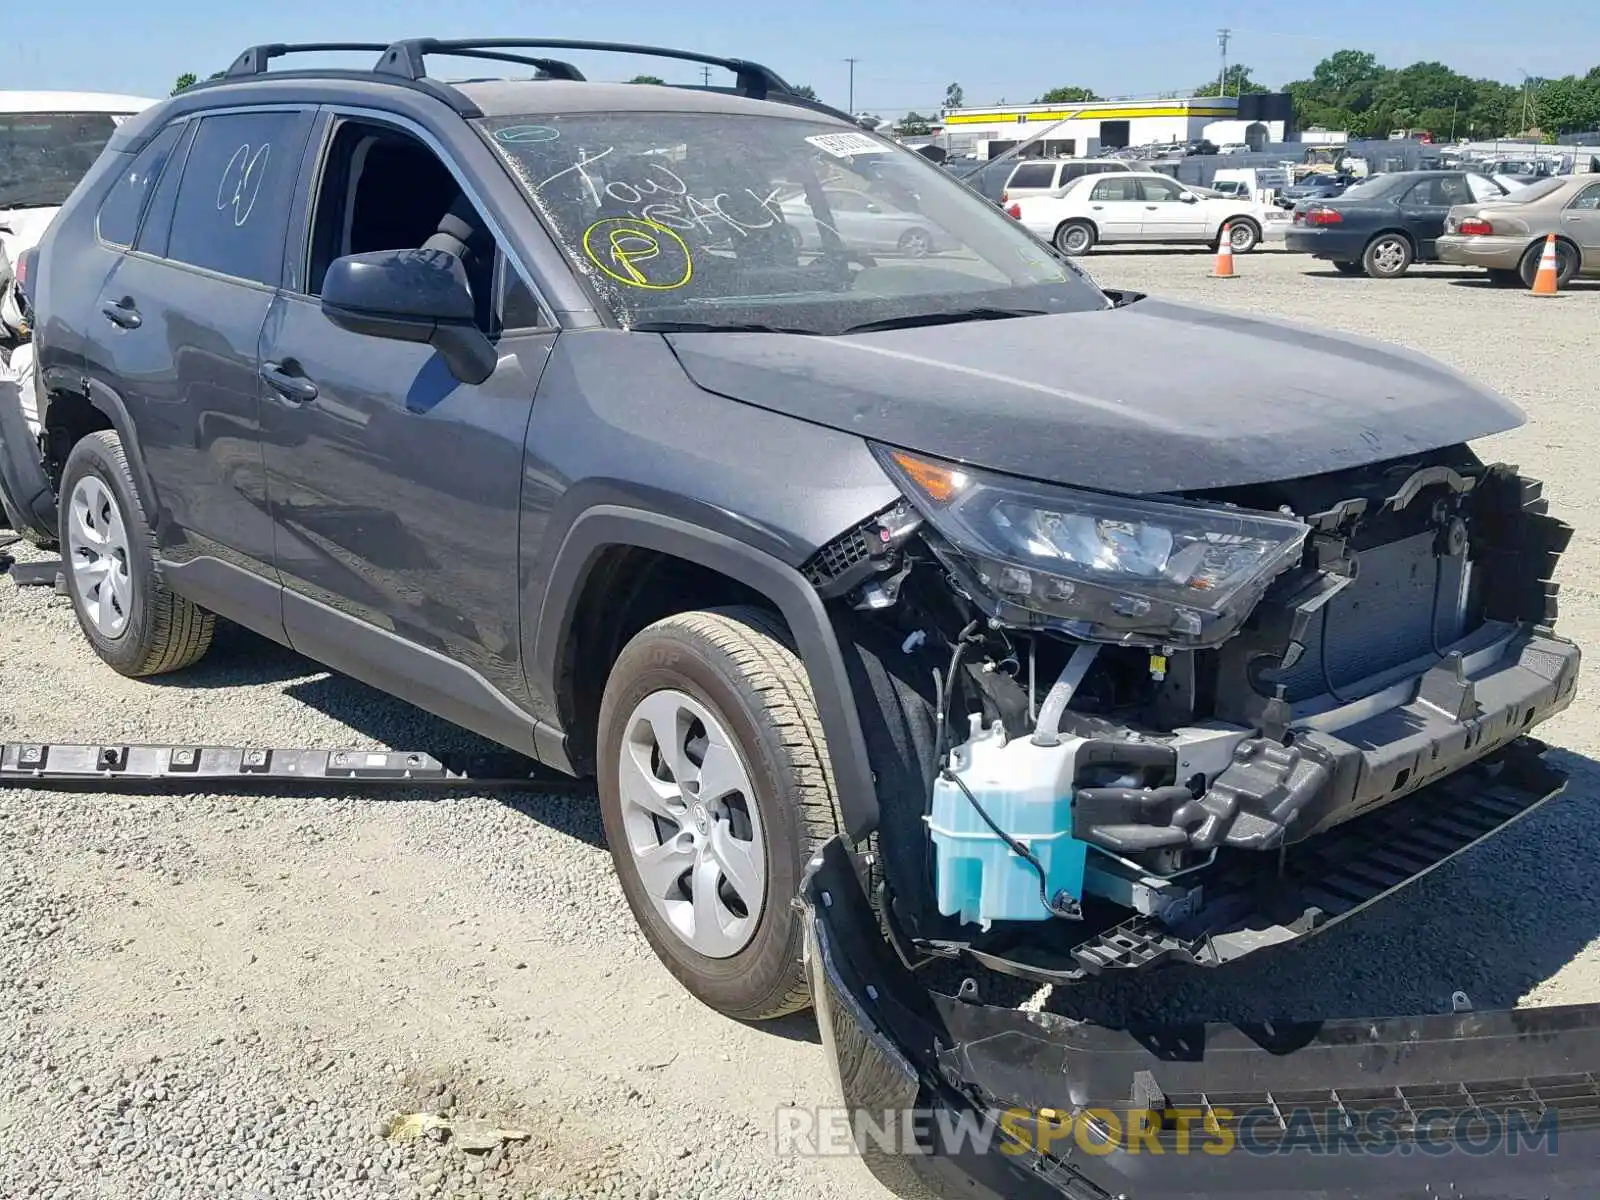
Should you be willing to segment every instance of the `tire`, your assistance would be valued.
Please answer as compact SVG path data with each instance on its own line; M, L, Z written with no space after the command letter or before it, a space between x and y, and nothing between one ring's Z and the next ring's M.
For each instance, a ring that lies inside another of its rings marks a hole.
M1097 240L1096 230L1089 223L1081 221L1069 221L1060 226L1056 231L1053 241L1057 249L1063 254L1070 256L1083 256L1091 252Z
M803 923L791 904L813 851L843 828L823 736L807 676L779 620L758 608L735 607L672 615L646 628L626 645L609 675L601 704L597 753L599 796L608 844L628 904L655 953L686 989L711 1008L741 1021L768 1020L804 1009L810 1000L802 960ZM696 797L710 750L725 739L728 754L718 758L719 797ZM665 730L685 778L683 787L666 764L657 730ZM746 877L736 885L729 870Z
M905 231L898 240L897 249L902 256L915 259L925 258L933 254L933 239L927 231L917 226Z
M112 431L89 433L73 447L62 472L59 539L67 590L81 629L100 659L123 676L144 677L182 669L202 659L211 644L216 618L167 588L156 567L154 538L132 480L120 438ZM102 571L91 564L106 563Z
M1558 238L1556 243L1557 259L1557 289L1566 287L1577 273L1579 266L1579 257L1576 248L1570 243ZM1528 248L1519 264L1518 275L1523 285L1531 289L1535 283L1545 243L1541 239Z
M1232 252L1236 254L1250 253L1258 247L1262 236L1260 227L1251 219L1237 219L1224 224L1229 229Z
M1365 268L1361 263L1341 260L1335 260L1332 264L1336 270L1341 274L1354 276L1365 274Z
M1399 233L1385 233L1377 236L1368 243L1362 259L1362 266L1368 276L1381 279L1396 278L1404 274L1414 262L1414 252L1409 240Z

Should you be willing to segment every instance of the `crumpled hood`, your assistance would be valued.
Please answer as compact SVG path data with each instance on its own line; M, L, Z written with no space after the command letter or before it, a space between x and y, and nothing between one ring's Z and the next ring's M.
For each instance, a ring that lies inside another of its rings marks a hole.
M838 337L750 333L678 333L665 335L691 379L708 391L890 444L1018 475L1125 494L1190 491L1296 478L1412 454L1509 430L1526 419L1509 401L1440 363L1392 345L1274 320L1145 298L1120 309L947 325Z

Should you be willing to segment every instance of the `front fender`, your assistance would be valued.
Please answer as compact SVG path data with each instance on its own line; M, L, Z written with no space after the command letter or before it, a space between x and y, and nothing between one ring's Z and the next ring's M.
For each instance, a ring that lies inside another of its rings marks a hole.
M606 548L626 546L668 554L705 566L758 592L776 606L789 628L810 681L826 740L847 835L857 842L878 826L878 803L861 724L839 642L819 595L799 571L770 553L738 539L661 513L619 504L600 504L583 511L572 523L557 549L534 637L529 683L536 694L554 695L561 648L571 634L578 600L590 571Z

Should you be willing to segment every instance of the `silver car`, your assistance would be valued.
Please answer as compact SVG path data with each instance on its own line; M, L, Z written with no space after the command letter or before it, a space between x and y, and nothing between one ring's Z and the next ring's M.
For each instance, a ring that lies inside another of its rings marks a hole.
M1600 276L1600 178L1587 174L1543 179L1492 202L1477 202L1452 206L1446 217L1444 234L1437 239L1437 256L1441 262L1486 268L1491 278L1509 285L1533 286L1548 235L1556 235L1558 286L1564 286L1577 275Z
M888 207L882 198L851 188L834 186L822 189L832 216L832 227L846 247L870 252L897 253L910 258L922 258L948 247L949 240L938 226L921 214ZM822 248L818 221L805 195L800 192L779 205L798 251L816 251Z

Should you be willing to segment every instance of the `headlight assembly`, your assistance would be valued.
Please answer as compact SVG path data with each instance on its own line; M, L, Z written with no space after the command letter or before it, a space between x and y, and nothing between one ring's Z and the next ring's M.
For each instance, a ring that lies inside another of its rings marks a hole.
M1235 509L1105 496L985 472L877 445L873 451L942 539L933 546L944 562L995 615L1022 624L1053 624L1078 637L1102 641L1183 646L1216 645L1234 632L1275 577L1298 561L1309 527L1293 517Z

